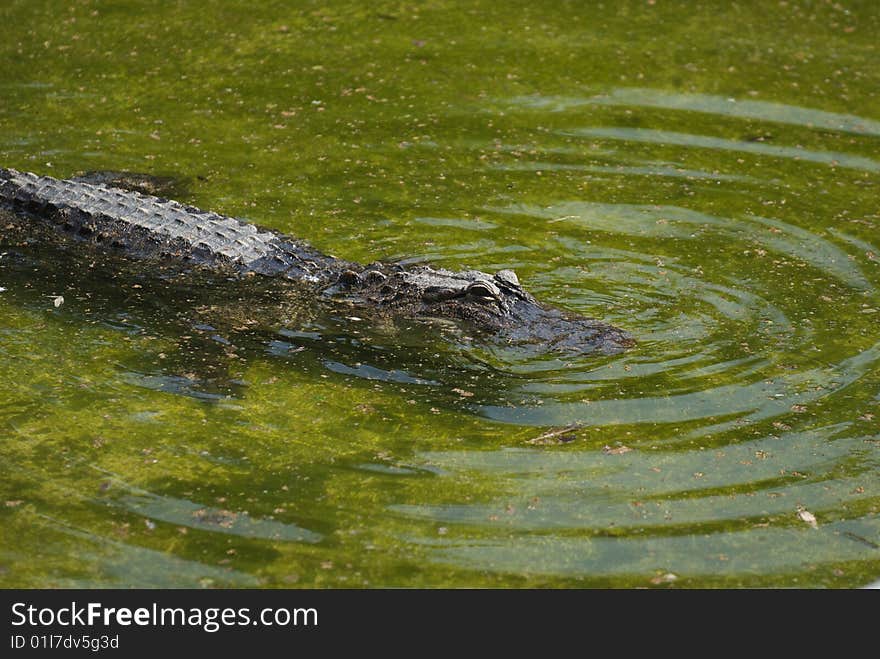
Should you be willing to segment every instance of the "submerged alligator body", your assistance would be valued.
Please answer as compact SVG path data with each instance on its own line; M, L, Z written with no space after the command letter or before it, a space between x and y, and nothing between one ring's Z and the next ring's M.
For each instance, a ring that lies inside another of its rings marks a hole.
M0 205L79 239L134 258L157 259L248 275L262 275L290 280L314 289L316 293L384 314L412 317L456 319L468 323L505 343L530 344L547 351L616 353L633 344L631 338L618 328L541 304L523 289L512 270L502 270L493 275L477 271L454 272L422 266L377 263L366 266L328 256L298 240L240 220L154 196L106 184L74 179L64 180L0 168Z

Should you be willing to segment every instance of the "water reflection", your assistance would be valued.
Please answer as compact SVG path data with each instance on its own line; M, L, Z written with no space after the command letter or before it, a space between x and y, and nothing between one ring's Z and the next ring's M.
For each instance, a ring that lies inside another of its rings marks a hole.
M474 585L475 574L525 575L646 585L652 575L672 573L685 584L708 585L726 577L760 585L777 578L808 586L811 571L876 565L880 538L876 411L880 352L877 248L872 241L877 209L858 206L880 164L865 145L880 134L880 123L860 117L749 99L626 88L589 96L526 96L504 99L491 131L458 125L419 142L421 149L370 146L388 160L431 155L445 170L425 174L433 187L378 205L374 248L389 260L491 270L515 268L525 286L542 300L624 327L638 339L636 348L614 357L544 354L479 340L455 324L386 323L265 287L236 287L225 281L177 283L97 266L94 272L44 244L32 248L26 261L4 260L3 305L42 324L0 329L0 353L9 365L45 358L57 380L41 375L30 400L18 390L18 366L9 366L6 386L20 398L0 405L11 441L2 443L5 465L50 463L26 475L30 488L46 482L72 483L62 495L29 500L73 519L90 511L82 527L44 518L59 548L74 544L84 561L103 568L59 583L117 585L203 584L263 585L262 573L310 562L309 585L331 573L327 563L366 565L382 584L403 584L417 570L426 583ZM86 488L68 468L77 461L115 464L137 488L117 478L110 493L81 495L76 509L63 506ZM257 559L237 572L201 563L192 553L212 546L223 557L232 540ZM63 435L48 420L59 410L79 414L110 437ZM100 525L118 515L157 535L113 540ZM353 206L332 219L355 236L362 218ZM153 450L154 437L163 461L146 477L142 451ZM64 291L69 304L47 313L44 293ZM773 159L773 171L758 171L742 153ZM112 364L91 379L78 376L96 359ZM420 176L408 160L393 184ZM67 362L55 360L52 345L78 351ZM189 536L190 555L173 543L183 528ZM125 567L144 562L150 568L126 580ZM627 108L645 109L635 126L626 124ZM235 511L220 505L217 495L239 497ZM804 509L817 517L816 529L797 514ZM165 553L145 547L151 541L173 547Z
M51 587L66 588L93 588L96 582L107 588L153 588L258 587L261 581L251 574L227 567L209 566L197 560L187 560L168 552L151 549L112 538L99 536L91 532L71 526L53 518L43 517L42 523L45 527L44 547L63 553L70 550L67 545L74 545L80 574L56 575L51 582Z
M511 106L547 112L565 112L591 106L615 106L638 107L697 112L739 119L749 119L865 135L880 136L880 122L848 114L830 112L776 102L726 97L708 94L675 92L660 89L640 88L618 88L605 93L587 97L567 96L546 96L536 95L513 98L508 102Z
M872 172L880 171L880 162L869 158L843 152L810 150L805 148L764 143L756 141L734 140L704 135L642 128L610 127L592 127L560 131L561 135L566 135L662 145L670 145L735 152L742 152L823 164Z
M873 559L878 545L880 520L870 509L880 493L873 471L880 465L870 437L848 437L849 424L843 423L808 431L783 433L706 450L701 446L679 450L642 441L643 448L621 452L611 450L505 449L485 451L422 452L416 462L454 479L485 478L498 485L493 496L468 503L396 504L390 510L411 518L426 520L444 528L443 537L408 535L405 540L426 549L430 560L502 572L602 576L651 575L655 569L692 577L722 574L743 576L766 569L781 571L802 569L805 564ZM797 514L806 502L819 521L817 529L805 524Z
M744 580L772 573L778 578L789 576L793 584L806 586L816 582L808 576L796 577L804 572L851 562L876 560L874 541L863 542L861 538L878 536L878 523L875 518L833 523L818 530L807 528L757 528L717 535L693 534L645 539L597 537L580 538L556 537L551 541L539 536L507 537L499 540L469 539L461 541L449 538L410 541L428 551L437 564L509 574L628 579L637 584L665 583L662 579L648 580L651 575L671 574L670 580L682 579L682 585L695 585L701 579L712 581L724 576Z

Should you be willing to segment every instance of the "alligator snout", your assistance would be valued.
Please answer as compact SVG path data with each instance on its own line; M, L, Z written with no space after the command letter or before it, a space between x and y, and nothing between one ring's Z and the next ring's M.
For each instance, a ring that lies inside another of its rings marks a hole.
M409 315L461 320L507 345L527 345L545 352L614 354L634 345L632 338L623 330L599 321L568 312L540 303L522 287L516 274L511 270L502 270L493 275L479 271L454 272L422 266L396 271L384 282L377 301L380 305L400 313L409 308Z
M511 322L502 323L497 331L498 339L505 343L510 344L531 346L543 352L556 352L570 354L581 354L590 353L613 354L619 353L635 345L633 338L624 330L600 321L557 309L532 301L518 301L510 311Z

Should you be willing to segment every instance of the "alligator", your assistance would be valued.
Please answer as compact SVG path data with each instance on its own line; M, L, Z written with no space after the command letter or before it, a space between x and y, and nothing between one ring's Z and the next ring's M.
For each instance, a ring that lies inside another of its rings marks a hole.
M634 344L627 332L605 323L541 303L522 287L514 271L507 269L490 274L475 270L453 271L421 265L378 262L364 265L326 255L300 240L244 221L115 184L107 179L70 178L61 179L8 169L0 169L0 206L81 241L129 257L215 270L239 277L264 276L288 280L312 290L315 294L388 316L445 319L462 322L503 343L535 346L543 352L616 354Z

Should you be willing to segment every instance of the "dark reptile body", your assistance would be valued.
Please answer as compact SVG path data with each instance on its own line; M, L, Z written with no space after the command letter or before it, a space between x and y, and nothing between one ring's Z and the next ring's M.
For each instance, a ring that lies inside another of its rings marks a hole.
M161 198L112 187L73 180L62 180L9 169L0 169L0 199L15 210L52 223L56 228L90 242L105 245L141 258L154 257L177 260L197 265L229 268L240 273L253 273L329 285L343 270L353 265L325 255L310 247L282 235L233 218Z
M166 199L100 183L59 179L0 168L0 204L84 241L137 258L150 258L234 272L284 278L304 284L327 296L374 312L406 317L441 318L463 321L492 334L504 343L535 344L542 350L615 353L633 345L631 337L616 327L542 304L522 288L514 272L505 269L493 274L472 270L454 272L422 265L406 266L378 263L365 266L328 256L293 238L229 217Z

